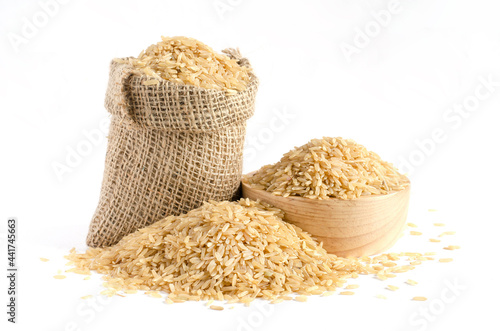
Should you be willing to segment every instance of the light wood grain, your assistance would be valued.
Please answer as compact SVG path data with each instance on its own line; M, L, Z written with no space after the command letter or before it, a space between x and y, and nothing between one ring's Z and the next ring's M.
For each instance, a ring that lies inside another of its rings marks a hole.
M407 216L410 192L410 185L404 190L384 195L364 196L354 200L329 199L325 200L308 199L301 197L286 197L276 196L263 190L253 189L243 181L242 186L243 197L266 202L282 209L285 213L285 220L301 228L323 242L323 246L329 253L344 257L351 256L358 257L380 253L392 247L401 236Z

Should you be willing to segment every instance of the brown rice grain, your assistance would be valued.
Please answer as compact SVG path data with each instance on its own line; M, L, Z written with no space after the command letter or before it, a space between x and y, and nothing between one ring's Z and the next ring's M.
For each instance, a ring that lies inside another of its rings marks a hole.
M451 262L454 260L451 258L442 258L438 260L440 261L438 262L444 263Z
M446 231L442 233L438 236L441 237L448 235L453 235L457 233L454 231Z
M426 301L427 299L426 297L420 296L415 296L417 297L413 297L412 300L415 301Z
M222 306L212 305L211 304L210 309L220 311L224 310L224 308Z

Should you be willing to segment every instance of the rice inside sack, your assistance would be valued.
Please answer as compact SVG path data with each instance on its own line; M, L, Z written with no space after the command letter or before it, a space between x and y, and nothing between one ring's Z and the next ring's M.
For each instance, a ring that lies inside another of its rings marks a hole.
M145 74L153 78L143 83L147 85L158 84L161 79L177 83L196 86L207 89L225 90L228 94L232 94L237 91L243 91L250 79L251 68L245 65L241 65L237 60L225 54L216 53L212 48L195 39L186 37L166 37L162 36L162 40L156 44L151 45L136 58L120 59L114 60L124 63L130 63L136 70L138 74Z

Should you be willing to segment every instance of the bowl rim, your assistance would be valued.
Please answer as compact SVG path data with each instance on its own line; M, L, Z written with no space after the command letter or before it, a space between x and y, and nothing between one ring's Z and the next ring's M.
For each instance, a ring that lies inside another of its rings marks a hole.
M399 194L402 194L409 191L411 187L411 182L407 176L401 175L404 179L404 182L407 186L403 190L393 191L387 194L367 195L359 197L355 199L343 199L332 197L334 198L322 199L311 199L300 196L290 196L284 197L280 195L275 195L265 190L253 188L250 184L245 181L245 177L253 174L258 171L252 171L252 172L242 175L241 182L243 188L243 186L247 189L260 192L265 195L272 196L273 198L293 200L302 201L307 201L315 203L323 203L328 204L329 202L334 203L351 203L364 200L368 200L373 201L376 199L387 199Z

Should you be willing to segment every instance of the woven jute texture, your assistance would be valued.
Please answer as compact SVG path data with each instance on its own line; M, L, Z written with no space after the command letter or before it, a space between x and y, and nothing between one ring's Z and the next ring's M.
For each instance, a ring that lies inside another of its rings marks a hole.
M258 81L253 74L245 90L229 96L223 91L205 89L163 81L158 85L143 86L142 82L149 79L145 76L134 73L131 66L112 61L109 80L104 107L111 113L111 120L102 186L98 205L90 225L86 243L92 247L103 247L116 244L122 237L169 215L178 215L198 207L206 200L227 200L237 198L241 178L243 150L246 122L253 114ZM240 65L249 65L247 60L241 57L236 50L225 50L232 57L238 59Z

